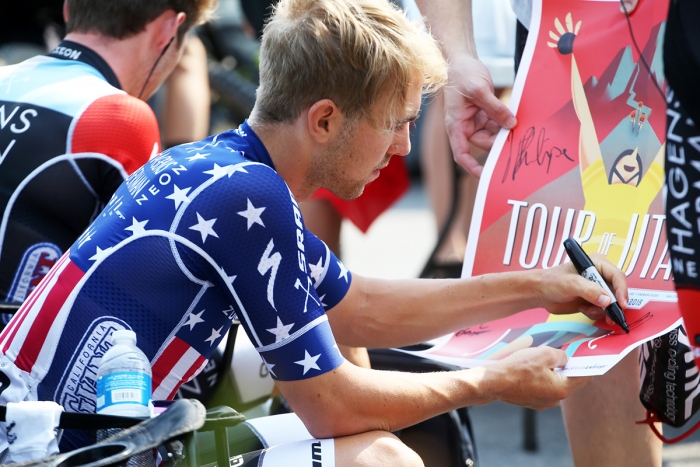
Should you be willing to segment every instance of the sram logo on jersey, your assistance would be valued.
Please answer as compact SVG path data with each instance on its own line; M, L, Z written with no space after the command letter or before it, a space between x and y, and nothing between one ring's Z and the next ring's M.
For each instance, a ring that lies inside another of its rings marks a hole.
M296 231L296 235L298 251L298 263L299 267L302 272L307 273L306 267L306 263L304 241L303 229L302 220L302 215L298 205L293 195L290 190L290 197L293 204L293 207L295 223L297 227Z
M60 257L62 253L60 249L55 245L50 243L40 243L32 246L26 250L15 274L8 296L9 301L23 302L29 294L39 283Z
M87 330L80 342L76 347L73 356L66 366L66 369L56 390L54 400L61 405L68 411L77 412L96 412L96 385L98 365L105 352L111 347L110 336L114 330L132 329L123 321L114 317L102 317L94 321Z

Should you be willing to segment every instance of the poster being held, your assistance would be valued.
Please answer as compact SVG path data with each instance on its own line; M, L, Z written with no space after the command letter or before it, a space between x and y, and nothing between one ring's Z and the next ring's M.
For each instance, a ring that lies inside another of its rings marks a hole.
M662 42L668 1L641 2L630 19L632 33L617 1L565 0L534 0L532 25L510 103L520 123L511 131L500 131L481 177L464 264L463 276L554 267L568 260L562 241L573 236L588 254L598 252L625 272L631 292L626 316L630 334L601 320L594 322L582 314L551 315L543 309L535 309L445 336L431 349L417 354L462 366L479 366L505 357L518 349L546 345L565 350L570 358L564 373L571 376L602 374L642 342L675 328L680 322L666 235L663 201L666 104L663 92L665 85L662 62Z

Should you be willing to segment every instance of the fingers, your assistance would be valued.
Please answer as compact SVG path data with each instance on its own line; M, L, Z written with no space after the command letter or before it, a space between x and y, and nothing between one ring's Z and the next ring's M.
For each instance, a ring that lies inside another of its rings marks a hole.
M569 388L572 392L580 387L585 385L589 383L593 378L589 376L587 377L567 377L567 383Z
M591 259L603 278L611 287L611 289L614 293L617 300L623 309L627 307L627 303L629 299L629 292L625 274L602 255L596 253L591 255Z
M472 154L468 153L455 153L454 158L456 162L468 172L468 173L476 178L480 178L483 171L483 168L475 158L470 155Z
M599 307L604 308L610 305L611 299L607 292L599 285L577 274L575 275L568 284L571 287L570 292L573 296L577 296L582 298L588 303Z
M494 121L499 126L508 129L516 127L517 121L514 115L507 106L494 95L492 90L481 88L479 92L474 97L473 102L482 110L483 110L490 120Z
M568 378L556 370L565 366L568 358L564 351L548 347L525 348L515 352L500 362L502 372L500 378L507 381L507 387L501 387L498 399L511 403L540 410L545 408L554 407L574 390L586 382L585 378Z
M505 104L495 96L490 74L487 68L476 58L464 55L451 57L449 73L450 85L445 87L445 123L455 160L459 164L472 175L478 178L483 169L470 154L470 143L482 149L490 149L497 134L501 127L512 129L517 123L515 117Z

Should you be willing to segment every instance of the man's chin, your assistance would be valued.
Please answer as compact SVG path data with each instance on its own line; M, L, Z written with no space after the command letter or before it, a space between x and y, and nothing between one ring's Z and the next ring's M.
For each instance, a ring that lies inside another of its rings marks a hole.
M361 196L364 191L365 185L359 187L342 189L326 187L329 191L339 198L347 201L351 201Z

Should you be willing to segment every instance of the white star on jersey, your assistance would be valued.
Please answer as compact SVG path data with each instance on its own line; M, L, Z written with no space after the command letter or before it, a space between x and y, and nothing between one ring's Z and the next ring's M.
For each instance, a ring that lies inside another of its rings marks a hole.
M187 196L188 192L190 191L191 187L186 188L181 190L177 185L174 185L174 190L173 194L166 196L166 199L170 199L174 200L175 204L175 209L178 209L183 202L189 202L189 198Z
M267 207L255 208L249 199L247 199L247 210L238 212L238 216L239 215L247 219L247 230L250 230L253 224L258 224L264 227L266 227L261 219L261 214Z
M309 263L310 273L311 278L314 279L314 285L318 285L318 284L323 273L325 268L323 264L323 257L321 257L316 265Z
M337 279L344 278L347 284L348 281L348 270L341 261L337 261L337 263L340 268L340 273Z
M302 360L294 362L295 363L304 366L303 376L311 369L315 369L320 371L320 369L316 362L320 358L321 354L311 357L305 349L305 358Z
M241 166L241 164L239 164L232 166L228 166L229 168L228 174L229 178L235 173L238 172L248 174L244 167Z
M111 253L112 247L107 248L103 251L100 247L96 247L96 254L89 258L89 260L99 261L107 257Z
M276 375L272 369L277 364L271 364L265 361L265 360L262 356L261 358L263 362L266 366L271 374L276 377Z
M209 220L205 220L197 211L198 223L190 227L188 229L199 231L202 239L202 243L204 243L209 235L219 238L218 234L213 230L213 226L217 219L215 218Z
M143 236L146 232L145 225L150 221L148 220L142 221L140 222L135 219L135 217L132 217L132 225L124 229L132 232L134 236Z
M202 160L206 159L206 156L210 155L210 153L202 154L198 152L193 156L187 158L187 160L191 162L195 160L199 160L202 159Z
M220 332L223 328L223 326L217 330L212 328L212 333L210 337L206 339L205 338L205 342L210 342L210 346L214 344L214 341L221 337L221 333Z
M284 325L281 321L279 317L277 317L277 328L268 329L266 330L276 336L276 343L284 339L289 337L289 333L290 329L294 326L294 323L288 325Z
M205 310L202 310L199 314L190 313L188 317L188 321L183 324L183 326L188 325L190 326L190 331L192 331L195 325L206 321L201 318L201 316Z
M203 173L212 175L214 179L219 179L225 176L225 175L229 175L230 170L234 166L230 165L222 167L215 163L214 164L214 168L210 170L203 172Z

